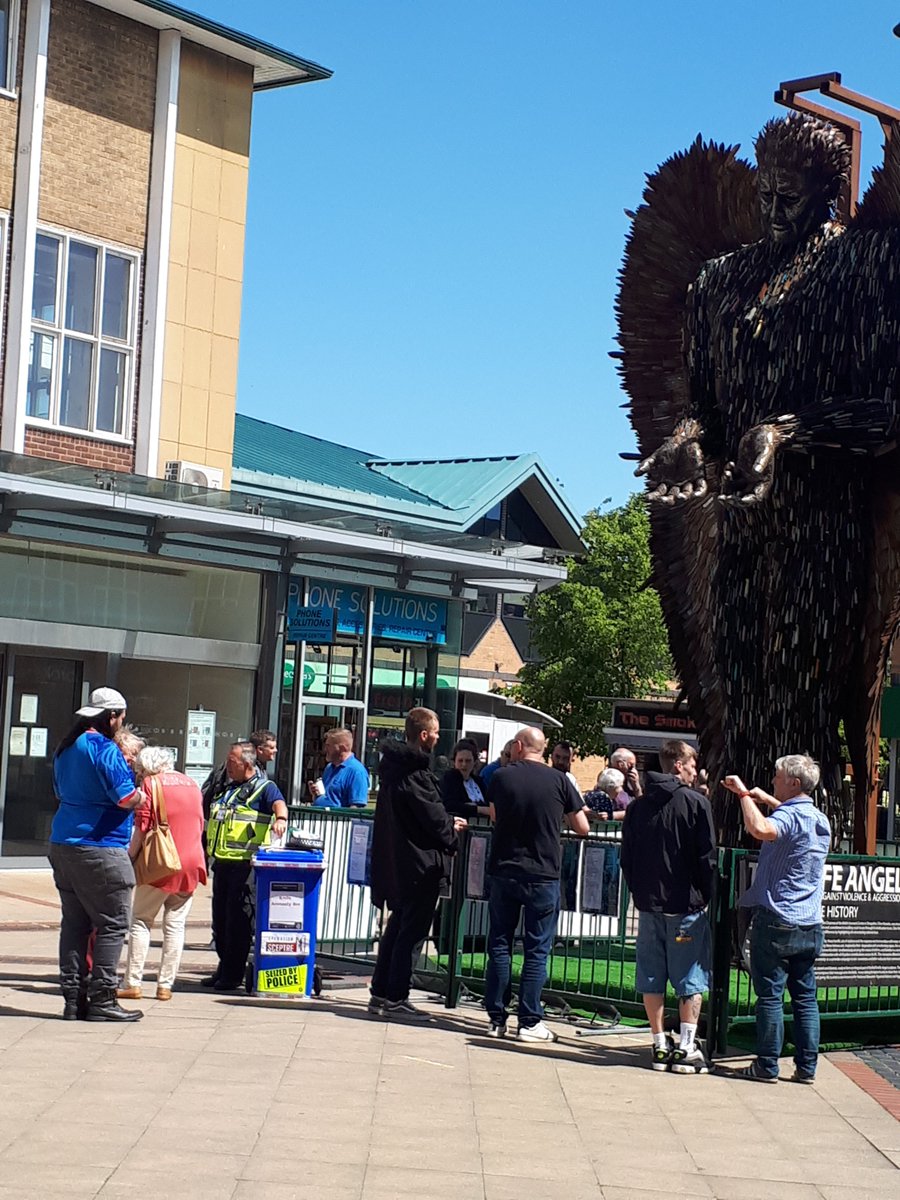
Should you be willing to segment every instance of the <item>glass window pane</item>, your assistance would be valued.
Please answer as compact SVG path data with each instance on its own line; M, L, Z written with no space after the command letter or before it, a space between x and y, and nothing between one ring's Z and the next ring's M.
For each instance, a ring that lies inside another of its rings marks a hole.
M36 250L32 312L34 318L51 323L56 322L56 308L59 244L58 239L39 233L36 239Z
M122 431L127 375L127 358L125 354L103 348L101 352L96 424L98 430L115 433Z
M10 0L0 0L0 86L9 88L13 86L14 81L9 78L10 27Z
M28 416L46 420L50 418L53 371L56 339L50 335L38 332L33 332L31 342L27 388L26 411Z
M65 309L65 327L78 332L93 334L95 330L95 307L97 260L98 254L97 248L73 241L69 244L69 256L67 278Z
M105 262L102 320L102 336L124 340L128 340L128 322L132 264L130 260L118 255L107 252Z
M63 346L60 404L60 424L74 428L87 429L89 420L93 357L93 344L71 338L66 338Z

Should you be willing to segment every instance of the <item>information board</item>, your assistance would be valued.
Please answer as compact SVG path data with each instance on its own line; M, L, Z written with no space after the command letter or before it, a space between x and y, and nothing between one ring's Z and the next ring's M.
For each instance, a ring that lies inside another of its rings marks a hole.
M823 903L825 942L823 954L816 962L817 986L844 987L897 986L900 982L900 858L893 863L879 862L827 862L825 869L825 889Z

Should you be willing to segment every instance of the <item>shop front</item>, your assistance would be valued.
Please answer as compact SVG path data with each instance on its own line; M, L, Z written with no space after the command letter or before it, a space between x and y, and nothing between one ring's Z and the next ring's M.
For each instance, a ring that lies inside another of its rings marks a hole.
M13 858L43 855L56 802L52 783L52 755L91 689L104 683L117 687L129 701L128 719L145 737L172 748L179 768L199 777L224 758L231 740L246 735L251 721L259 646L261 586L259 574L179 563L165 563L78 547L62 548L8 538L0 542L0 661L2 665L0 696L5 753L0 761L0 855Z
M360 583L297 576L290 581L287 613L282 705L279 738L282 749L278 777L286 794L299 803L309 796L308 784L320 777L325 765L324 740L328 730L340 725L353 733L355 754L366 764L374 788L380 745L385 738L403 737L404 714L412 707L422 705L436 710L442 726L436 755L447 754L455 738L462 609L459 599L370 586Z

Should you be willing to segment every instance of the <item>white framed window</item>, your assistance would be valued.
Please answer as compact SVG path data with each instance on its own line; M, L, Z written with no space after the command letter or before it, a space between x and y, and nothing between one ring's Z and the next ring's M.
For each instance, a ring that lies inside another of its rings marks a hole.
M20 0L0 0L0 91L15 92L19 29Z
M25 416L32 423L119 439L128 438L133 395L136 328L136 295L139 267L138 255L78 236L39 229L36 237L31 339Z

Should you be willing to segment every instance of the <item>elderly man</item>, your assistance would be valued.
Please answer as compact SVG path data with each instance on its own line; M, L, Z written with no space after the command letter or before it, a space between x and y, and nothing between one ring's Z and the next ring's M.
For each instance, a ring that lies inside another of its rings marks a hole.
M368 801L369 787L369 773L353 753L353 736L350 730L338 728L327 732L325 742L325 754L327 761L321 780L311 781L309 785L313 803L317 807L343 808L365 807Z
M215 973L202 982L220 992L233 991L242 986L253 934L254 898L251 887L252 857L269 835L270 826L276 836L284 835L287 823L287 806L276 784L258 771L256 750L249 741L232 744L226 760L226 780L212 800L207 832L207 851L213 866L213 919L219 962Z
M772 796L759 787L748 789L737 775L727 776L722 784L740 798L745 830L762 845L754 880L740 902L753 910L750 946L751 975L756 995L757 1058L742 1072L744 1078L770 1083L778 1082L778 1058L784 1041L783 995L786 987L791 997L795 1051L793 1082L813 1084L816 1072L820 1027L816 990L815 963L823 948L822 904L825 862L832 838L829 822L810 797L821 779L818 765L806 755L794 754L776 759ZM760 806L770 811L766 817Z
M613 751L607 766L621 772L624 777L623 794L620 804L620 810L624 811L630 801L642 796L642 788L637 768L636 757L633 751L625 747L620 747Z
M513 943L520 916L524 922L524 961L520 978L518 1012L518 1041L531 1043L552 1042L556 1037L544 1023L541 994L546 978L546 962L553 943L560 903L561 831L563 821L580 836L587 834L589 827L583 801L562 770L555 770L544 762L546 740L541 730L527 727L519 730L512 741L510 765L495 772L487 793L494 825L488 869L490 876L488 958L484 1003L490 1018L489 1037L506 1036L508 1009L511 997L511 966Z
M710 802L693 787L697 774L695 750L682 740L665 741L658 754L663 773L647 772L647 791L627 807L623 824L621 856L622 871L640 916L636 952L636 986L642 995L653 1039L651 1068L683 1074L707 1074L707 1060L696 1038L703 993L708 990L711 965L710 931L705 910L710 900L716 867L716 845ZM664 1028L665 994L669 982L679 999L680 1045L669 1044Z

